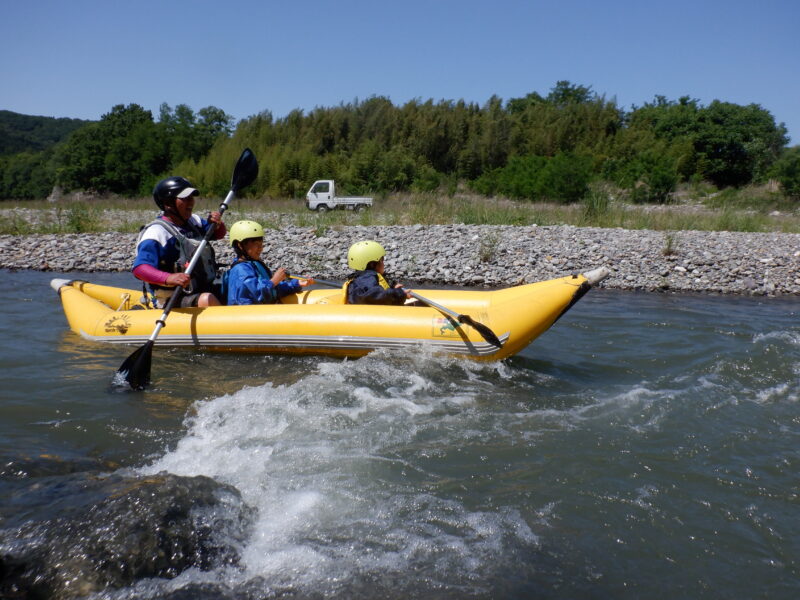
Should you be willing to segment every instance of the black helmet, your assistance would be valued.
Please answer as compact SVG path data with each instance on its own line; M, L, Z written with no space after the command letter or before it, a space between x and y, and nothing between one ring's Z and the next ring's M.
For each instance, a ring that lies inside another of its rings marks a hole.
M200 194L187 179L179 176L174 176L162 180L156 185L153 191L153 196L156 204L162 210L166 209L164 206L167 201L173 201L177 198L185 198L191 195Z

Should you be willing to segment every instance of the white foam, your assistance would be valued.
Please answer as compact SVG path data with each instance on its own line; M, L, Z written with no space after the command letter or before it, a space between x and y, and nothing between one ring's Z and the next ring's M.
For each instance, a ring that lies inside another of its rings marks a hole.
M757 390L755 396L755 402L763 404L783 401L796 402L800 401L800 381L783 382L765 389Z
M232 394L195 404L195 414L187 420L187 432L174 449L140 471L146 474L165 471L187 476L205 475L238 488L245 502L258 510L251 538L241 553L244 579L259 576L273 582L289 579L293 585L324 586L321 582L353 572L403 571L424 556L446 563L444 570L462 574L493 565L503 544L532 545L538 540L524 519L514 510L502 508L495 512L475 511L457 501L421 491L408 477L425 479L432 476L405 461L401 453L433 439L435 444L458 445L463 431L447 425L449 418L457 422L487 385L481 374L496 374L497 367L464 366L428 357L391 358L376 353L358 361L325 362L292 385L249 387ZM459 369L476 380L454 394L436 383L442 369ZM441 440L441 435L460 437Z
M785 342L793 346L800 347L800 331L786 330L780 330L766 333L759 333L753 336L753 342L755 344L774 341Z
M569 412L575 420L608 422L611 415L617 420L627 425L630 429L641 432L652 429L657 429L667 410L663 404L677 393L673 390L651 389L644 382L625 389L619 393L599 398L595 402L582 406L577 407Z

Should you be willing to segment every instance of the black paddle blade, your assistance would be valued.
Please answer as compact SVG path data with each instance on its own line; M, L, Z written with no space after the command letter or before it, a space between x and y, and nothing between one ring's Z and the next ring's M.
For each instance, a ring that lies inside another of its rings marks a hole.
M148 340L145 344L129 356L123 363L117 372L114 379L114 383L120 385L125 381L134 390L143 390L150 382L150 376L152 356L152 351L154 344L154 340Z
M483 324L476 321L466 314L460 314L458 317L458 321L463 324L466 324L478 331L485 340L498 348L502 348L502 343L492 330Z
M248 147L242 153L235 166L230 189L235 193L251 184L256 178L258 174L258 164L255 155Z

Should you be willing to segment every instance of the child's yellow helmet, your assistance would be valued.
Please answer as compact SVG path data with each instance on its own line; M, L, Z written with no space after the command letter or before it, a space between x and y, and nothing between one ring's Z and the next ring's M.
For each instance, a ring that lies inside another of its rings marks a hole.
M264 232L263 228L258 222L248 220L237 221L231 228L230 233L230 243L232 247L236 241L240 242L247 239L254 238L263 238Z
M377 242L368 240L357 242L350 247L348 251L348 264L350 268L359 271L366 269L369 262L376 262L385 256L385 249Z

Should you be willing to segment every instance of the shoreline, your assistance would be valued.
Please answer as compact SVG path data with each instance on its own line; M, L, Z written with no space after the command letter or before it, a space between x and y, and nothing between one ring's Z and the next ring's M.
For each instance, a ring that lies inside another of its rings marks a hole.
M411 283L499 287L535 282L605 266L611 270L611 276L598 286L602 288L656 292L685 292L769 296L800 295L800 234L605 229L568 226L414 225L406 226L334 226L321 231L312 227L287 226L266 231L263 259L272 269L282 266L293 273L341 280L349 274L345 255L350 244L362 239L375 239L385 246L387 271L392 278ZM109 232L88 234L64 234L0 235L0 269L54 271L128 271L133 261L136 234ZM225 240L212 242L219 263L228 266L234 257Z

